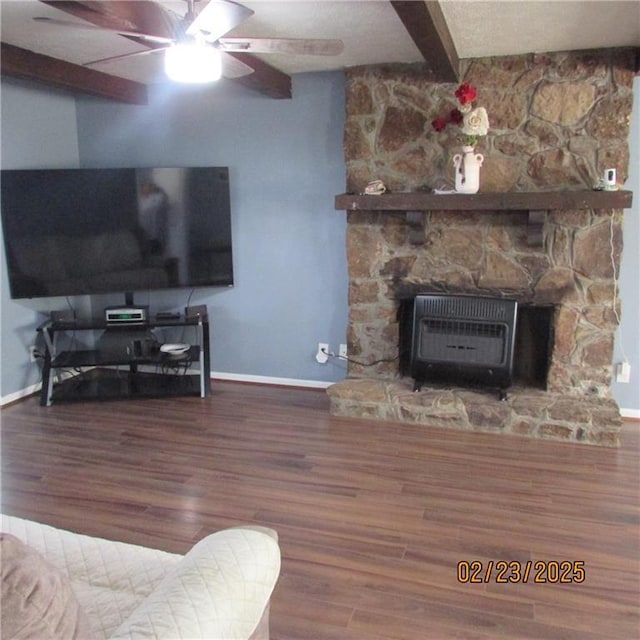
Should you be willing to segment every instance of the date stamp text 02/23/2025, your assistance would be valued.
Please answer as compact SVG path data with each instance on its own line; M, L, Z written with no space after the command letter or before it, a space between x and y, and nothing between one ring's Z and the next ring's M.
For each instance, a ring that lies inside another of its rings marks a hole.
M530 582L534 584L582 584L586 578L586 570L584 561L555 560L543 561L490 560L485 562L477 560L468 561L464 560L457 563L457 581L464 584L485 584L491 582L499 584L526 584Z

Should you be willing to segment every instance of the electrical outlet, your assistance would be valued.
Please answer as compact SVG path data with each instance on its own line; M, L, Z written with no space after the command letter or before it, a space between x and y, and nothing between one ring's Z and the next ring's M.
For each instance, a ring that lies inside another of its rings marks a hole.
M36 357L37 350L35 346L31 345L33 346L29 346L29 358L30 362L36 362L37 358Z
M621 383L630 383L630 364L627 362L617 363L616 374L616 382Z
M339 352L338 354L340 358L345 359L348 357L347 354L347 345L345 344L340 344L339 347Z
M315 357L317 362L321 364L327 363L329 356L328 357L329 351L329 343L318 343L318 350Z

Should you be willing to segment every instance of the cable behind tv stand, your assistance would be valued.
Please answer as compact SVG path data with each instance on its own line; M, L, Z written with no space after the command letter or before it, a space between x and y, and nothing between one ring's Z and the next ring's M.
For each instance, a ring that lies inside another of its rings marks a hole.
M45 347L40 404L47 407L55 402L128 398L140 398L194 395L204 398L210 394L210 343L208 313L205 304L185 308L185 315L167 314L152 317L143 323L120 326L108 325L104 319L67 319L54 317L37 328L44 338ZM180 353L166 353L160 350L160 344L149 338L153 329L164 328L195 332L195 340L188 342L188 348ZM83 335L94 337L99 334L92 349L76 344ZM60 350L57 344L66 335L72 346ZM192 373L194 364L199 369L197 373Z

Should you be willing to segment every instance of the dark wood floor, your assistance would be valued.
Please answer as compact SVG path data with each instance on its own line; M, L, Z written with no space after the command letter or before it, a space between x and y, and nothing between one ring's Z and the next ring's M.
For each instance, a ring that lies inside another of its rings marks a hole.
M639 637L640 551L639 424L625 424L622 449L616 450L395 424L330 418L325 392L215 382L213 395L205 400L194 398L60 405L42 409L33 397L2 410L2 505L4 512L91 534L185 553L205 533L247 521L271 526L279 531L284 562L273 602L272 635L275 640L478 639L634 639ZM473 574L479 582L465 582Z

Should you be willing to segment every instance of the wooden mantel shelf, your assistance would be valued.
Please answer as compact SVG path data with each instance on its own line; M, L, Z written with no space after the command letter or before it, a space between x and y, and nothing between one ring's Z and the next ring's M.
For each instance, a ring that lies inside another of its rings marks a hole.
M350 211L372 211L405 212L407 221L412 227L410 241L415 244L424 244L424 212L436 210L467 211L528 211L527 241L530 246L541 246L543 242L543 227L547 211L554 210L596 209L619 209L630 208L632 201L632 191L567 190L548 192L519 192L464 194L437 194L421 192L387 193L380 195L359 195L343 194L335 197L335 208Z
M343 194L335 196L335 208L339 210L356 211L407 211L456 210L460 211L481 210L502 210L523 211L569 209L617 209L630 208L632 201L632 191L626 191L566 190L568 191L491 193L467 194L451 194L441 195L419 192L388 193L381 195L359 195Z

